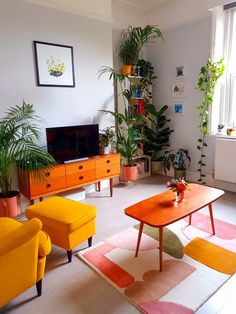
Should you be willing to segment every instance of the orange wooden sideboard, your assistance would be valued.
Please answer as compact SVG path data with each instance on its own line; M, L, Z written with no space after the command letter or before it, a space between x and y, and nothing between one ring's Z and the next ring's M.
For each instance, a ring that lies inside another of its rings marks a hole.
M109 154L107 155L102 155L91 157L89 159L66 164L61 164L50 167L47 171L43 173L44 180L37 181L37 179L34 179L30 171L25 171L18 176L19 191L24 195L33 203L35 199L39 198L41 201L46 196L92 184L97 182L98 189L100 192L100 181L108 179L110 180L110 196L112 196L113 190L113 178L120 175L120 154Z

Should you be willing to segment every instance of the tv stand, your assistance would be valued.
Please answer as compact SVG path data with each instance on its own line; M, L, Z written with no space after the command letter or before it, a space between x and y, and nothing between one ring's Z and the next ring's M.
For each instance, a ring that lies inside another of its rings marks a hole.
M30 171L25 170L18 178L19 189L21 193L27 197L33 205L35 199L43 200L43 197L54 195L61 192L67 191L91 184L97 184L97 190L100 191L100 181L109 179L110 183L110 195L112 198L113 190L113 178L120 176L120 154L109 154L107 155L101 155L90 157L86 160L82 160L66 164L59 164L49 168L46 172L43 173L44 180L39 181L38 179L33 179L35 178Z

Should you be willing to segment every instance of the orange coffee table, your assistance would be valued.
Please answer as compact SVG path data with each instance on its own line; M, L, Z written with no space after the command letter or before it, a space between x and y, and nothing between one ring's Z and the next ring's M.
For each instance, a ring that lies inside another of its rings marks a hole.
M212 233L215 234L213 215L212 210L212 203L225 194L223 190L218 189L197 184L190 184L188 189L185 192L185 197L184 201L178 203L174 201L174 193L170 190L166 191L135 204L125 209L125 214L135 219L140 221L139 232L137 242L135 257L137 258L143 229L143 225L146 224L153 227L159 228L159 266L161 272L162 270L162 258L163 236L163 228L168 225L173 223L189 215L189 224L191 224L191 214L208 205L212 229Z

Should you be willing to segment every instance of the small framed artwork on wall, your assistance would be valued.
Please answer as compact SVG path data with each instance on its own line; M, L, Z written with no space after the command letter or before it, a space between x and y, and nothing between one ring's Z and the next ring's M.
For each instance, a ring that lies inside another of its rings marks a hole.
M185 97L186 95L186 84L184 83L175 83L174 85L173 83L172 90L172 97Z
M40 86L75 87L74 69L73 52L73 46L67 46L63 45L48 43L44 42L34 41L34 46L36 69L37 81L37 85Z
M176 77L184 77L185 75L184 70L184 66L182 65L180 66L176 66Z
M177 102L173 104L173 108L174 114L178 115L182 115L184 112L184 107L183 103L177 103Z

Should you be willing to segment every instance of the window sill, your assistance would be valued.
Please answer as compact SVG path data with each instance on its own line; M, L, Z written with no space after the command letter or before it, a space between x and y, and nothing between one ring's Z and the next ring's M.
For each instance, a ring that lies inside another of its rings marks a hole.
M231 136L230 136L226 134L215 134L211 133L213 134L209 134L206 136L212 137L225 139L229 139L236 140L236 134Z

